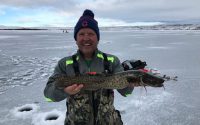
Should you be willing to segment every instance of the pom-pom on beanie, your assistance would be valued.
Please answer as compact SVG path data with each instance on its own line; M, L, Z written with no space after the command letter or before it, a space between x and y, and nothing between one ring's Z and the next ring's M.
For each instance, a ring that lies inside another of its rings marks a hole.
M76 36L79 30L83 28L90 28L95 31L95 32L97 36L99 42L100 37L98 23L94 18L94 14L91 10L87 9L83 12L83 14L79 19L77 23L74 28L74 38L76 41Z

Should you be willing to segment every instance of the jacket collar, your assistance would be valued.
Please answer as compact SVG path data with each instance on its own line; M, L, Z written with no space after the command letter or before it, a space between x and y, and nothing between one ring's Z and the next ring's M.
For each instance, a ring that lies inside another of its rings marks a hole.
M85 59L82 52L79 50L78 49L77 54L78 57L83 59L84 61ZM101 52L97 49L96 49L93 54L93 55L92 59L96 58L98 53Z

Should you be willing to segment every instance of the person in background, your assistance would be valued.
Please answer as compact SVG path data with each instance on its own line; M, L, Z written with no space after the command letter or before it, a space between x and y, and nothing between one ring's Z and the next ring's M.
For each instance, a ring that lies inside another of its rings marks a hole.
M78 84L74 83L74 84L63 89L55 87L55 76L64 74L70 76L74 76L80 74L84 74L89 72L106 73L110 73L110 74L123 71L123 67L122 67L119 59L115 56L110 54L104 53L98 49L98 45L100 38L100 34L99 30L98 23L94 18L94 13L90 10L86 9L83 14L80 18L75 26L74 31L74 38L78 47L77 53L71 56L65 57L60 60L55 68L54 73L49 77L48 81L44 90L44 95L48 101L58 102L66 99L67 112L64 125L123 125L121 118L120 112L114 108L114 91L111 89L87 90L82 90L84 84ZM125 88L117 90L121 95L126 97L127 95L132 93L133 89L131 85Z

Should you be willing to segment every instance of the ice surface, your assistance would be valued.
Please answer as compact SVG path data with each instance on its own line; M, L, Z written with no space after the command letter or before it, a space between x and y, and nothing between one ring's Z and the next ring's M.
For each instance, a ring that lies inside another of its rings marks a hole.
M115 91L115 108L121 111L123 121L125 125L198 125L200 122L200 102L199 98L200 92L200 55L200 32L196 30L175 30L168 30L164 31L158 30L140 30L118 29L114 28L101 31L101 39L99 45L99 49L105 52L117 55L120 59L122 61L129 59L139 59L147 62L148 66L158 69L161 73L173 76L176 75L179 77L177 82L170 81L165 83L165 89L161 88L155 88L147 87L147 93L144 88L138 87L134 89L133 94L125 98L121 96ZM65 101L54 103L45 102L43 95L43 90L48 78L51 74L58 60L65 56L68 56L76 52L77 47L73 38L73 32L66 33L62 33L62 31L46 30L48 31L2 31L0 33L0 116L0 125L62 125L64 120L66 110ZM33 110L20 112L19 109L28 108ZM44 120L54 116L58 118L54 120Z

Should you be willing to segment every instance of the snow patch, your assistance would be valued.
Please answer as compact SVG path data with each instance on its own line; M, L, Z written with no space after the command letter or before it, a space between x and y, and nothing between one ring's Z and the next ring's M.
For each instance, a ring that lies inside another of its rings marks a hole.
M46 77L50 76L50 73L53 72L53 68L59 59L58 57L54 57L53 59L48 59L44 60L34 57L35 58L20 56L12 56L4 55L2 57L5 62L2 64L0 66L3 65L3 67L5 67L3 71L4 71L8 70L0 77L0 84L4 84L4 86L0 86L0 94L3 94L7 89L12 88L18 86L27 86L32 84L35 80L43 78L48 78Z
M142 44L137 44L133 43L135 44L130 44L131 47L137 47L141 45Z
M168 44L175 45L184 45L186 43L180 42L173 42Z
M105 41L101 41L100 44L112 44L113 42L114 41L103 40Z
M151 49L163 49L161 50L165 49L169 49L169 47L159 46L151 46L146 48Z
M5 36L0 36L0 40L1 39L14 38L20 37L21 36L17 36L11 35L13 36L7 35L3 35Z
M31 49L34 50L52 50L65 49L73 49L75 47L73 46L58 46L54 47L49 47L37 48Z

